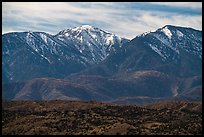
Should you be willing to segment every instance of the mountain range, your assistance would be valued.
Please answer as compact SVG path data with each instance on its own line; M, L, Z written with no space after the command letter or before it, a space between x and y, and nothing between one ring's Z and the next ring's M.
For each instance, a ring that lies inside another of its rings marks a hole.
M121 47L123 43L127 42L128 40L120 37L113 34L88 25L84 25L76 28L64 30L55 35L51 35L43 32L17 32L5 34L3 35L2 40L3 47L2 50L2 54L3 62L2 60L3 76L3 82L19 82L29 80L33 78L46 76L51 77L62 78L70 74L78 72L94 64L96 64L103 60L112 52Z
M202 100L202 31L184 27L168 25L151 32L146 32L130 40L92 26L86 25L74 28L66 29L54 35L43 32L15 32L3 34L2 39L2 65L3 99L16 100L53 100L57 99L76 100L92 100L115 103L144 104L173 100L189 100L193 101Z

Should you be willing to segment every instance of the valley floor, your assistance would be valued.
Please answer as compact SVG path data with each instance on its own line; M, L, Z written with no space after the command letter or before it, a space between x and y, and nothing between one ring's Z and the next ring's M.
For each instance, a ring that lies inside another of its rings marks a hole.
M202 102L167 102L145 106L127 105L120 105L90 101L88 102L55 100L51 101L2 101L2 134L5 135L90 135L136 135L202 135Z

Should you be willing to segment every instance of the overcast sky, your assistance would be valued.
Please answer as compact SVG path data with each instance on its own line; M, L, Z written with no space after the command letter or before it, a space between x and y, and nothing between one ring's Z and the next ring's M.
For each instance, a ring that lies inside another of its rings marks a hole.
M135 2L104 2L106 3L98 2L66 2L68 3L60 2L53 2L47 3L39 2L2 2L2 33L17 31L44 31L51 34L55 34L62 30L69 28L73 28L82 25L91 25L116 34L122 37L131 39L138 35L147 31L152 31L162 27L168 24L172 25L189 27L197 29L202 31L202 2Z

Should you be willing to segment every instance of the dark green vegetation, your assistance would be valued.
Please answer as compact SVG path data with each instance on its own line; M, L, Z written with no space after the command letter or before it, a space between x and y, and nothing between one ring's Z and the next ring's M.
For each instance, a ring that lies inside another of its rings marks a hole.
M141 107L133 105L120 105L104 103L100 103L92 101L88 102L74 101L66 101L55 100L51 101L2 101L2 134L5 135L53 135L61 135L80 134L84 135L89 134L100 134L98 135L106 134L110 135L114 134L117 135L121 134L132 135L152 135L150 134L159 135L163 134L178 135L197 135L202 134L202 102L171 102L155 104Z

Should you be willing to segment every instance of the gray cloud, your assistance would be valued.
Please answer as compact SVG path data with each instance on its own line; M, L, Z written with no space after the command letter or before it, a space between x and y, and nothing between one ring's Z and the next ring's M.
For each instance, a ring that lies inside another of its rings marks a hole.
M16 3L2 2L2 27L3 33L14 31L26 31L30 30L35 31L45 31L52 34L55 34L64 29L70 28L85 24L89 24L98 27L107 31L115 33L123 37L130 38L130 39L141 33L148 31L157 29L167 24L190 27L201 30L202 28L202 2L190 3L164 3L166 2L158 3L117 3L119 2L113 3L94 2L86 3L80 2L74 3L75 2L62 3L64 2L54 3L32 2L26 3L22 2ZM165 5L166 10L160 6ZM183 11L189 11L187 13Z

